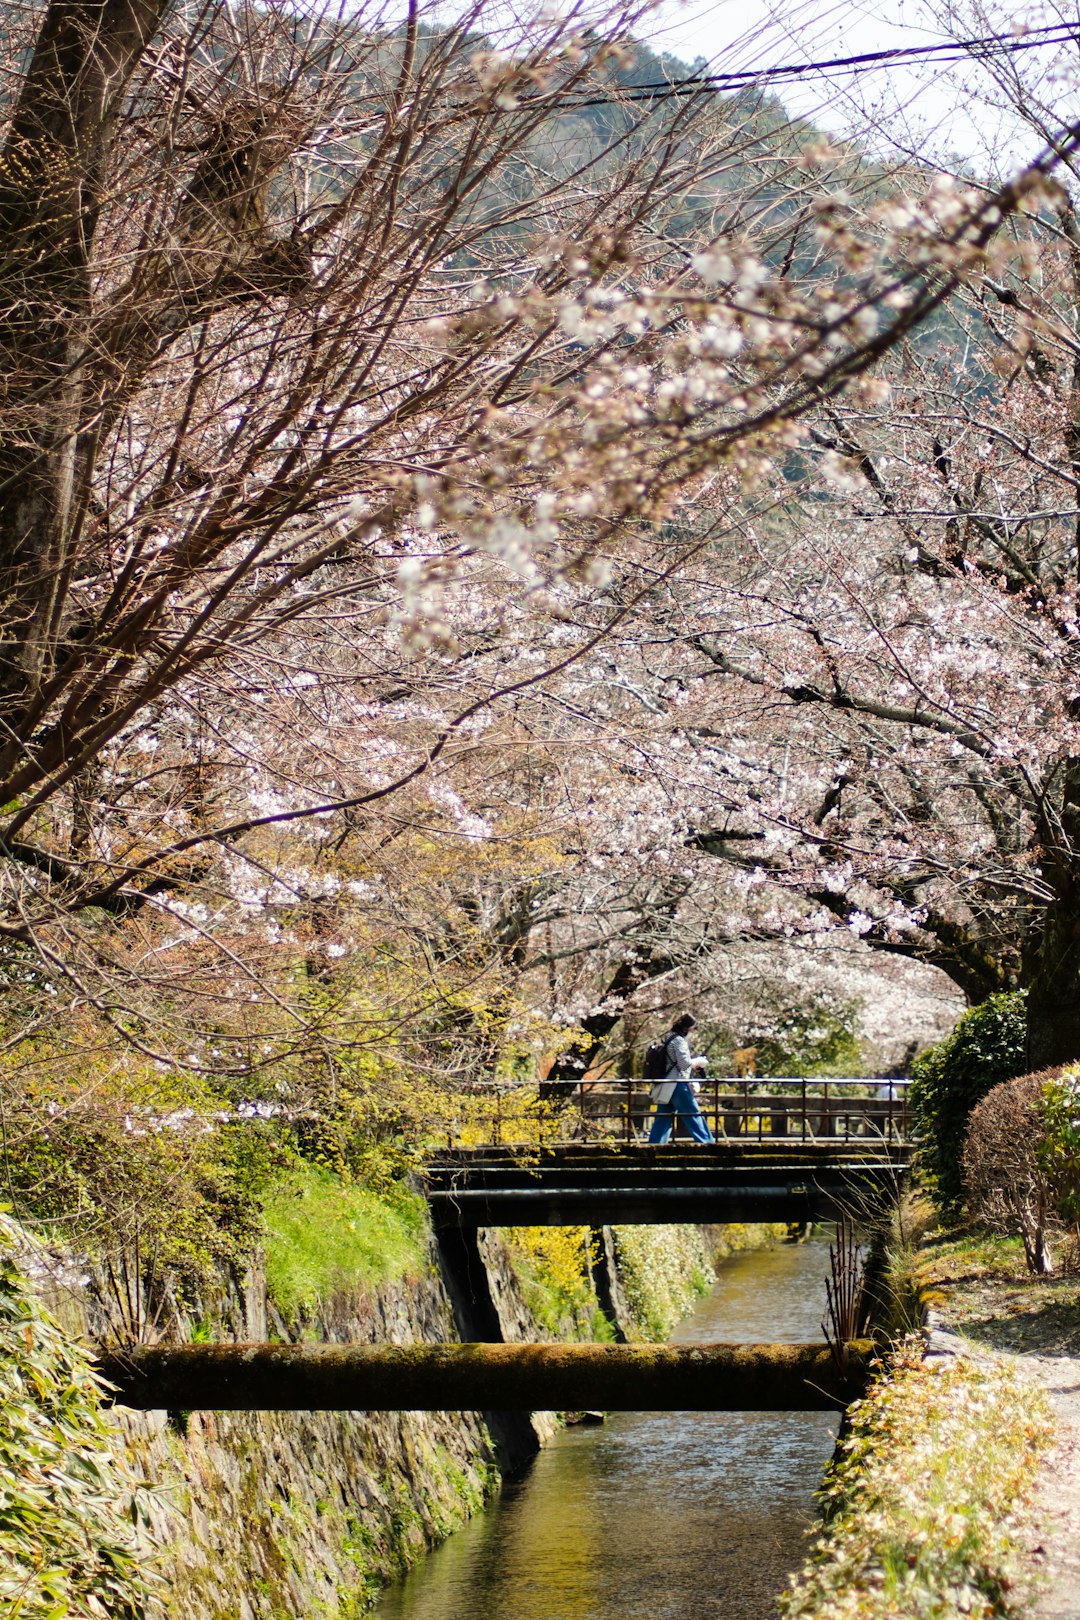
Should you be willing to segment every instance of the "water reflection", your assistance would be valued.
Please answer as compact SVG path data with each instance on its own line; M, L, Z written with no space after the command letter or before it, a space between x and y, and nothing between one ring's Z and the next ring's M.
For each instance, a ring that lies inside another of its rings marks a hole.
M528 1476L387 1593L378 1611L379 1620L718 1620L764 1620L775 1612L775 1595L802 1554L802 1531L813 1515L812 1496L835 1437L836 1421L827 1414L617 1414L602 1429L567 1430L541 1455ZM675 1336L678 1341L819 1338L828 1248L816 1243L736 1257L726 1265L719 1287Z

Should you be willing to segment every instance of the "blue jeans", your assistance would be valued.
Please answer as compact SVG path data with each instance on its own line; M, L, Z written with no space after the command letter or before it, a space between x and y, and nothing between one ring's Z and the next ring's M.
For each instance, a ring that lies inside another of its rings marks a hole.
M714 1138L702 1113L692 1087L686 1082L678 1082L670 1101L656 1104L656 1113L650 1130L649 1143L655 1145L666 1143L671 1136L676 1115L685 1122L694 1140L702 1144L712 1143Z

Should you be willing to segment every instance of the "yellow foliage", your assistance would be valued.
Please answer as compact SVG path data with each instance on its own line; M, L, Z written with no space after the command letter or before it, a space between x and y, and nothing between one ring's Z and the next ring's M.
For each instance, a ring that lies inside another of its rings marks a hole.
M553 1337L596 1337L600 1329L590 1268L589 1229L584 1227L507 1228L504 1237L528 1306L541 1329Z
M591 1294L591 1275L589 1263L589 1228L584 1227L507 1228L506 1239L511 1249L528 1258L545 1281L570 1298L578 1297L581 1304L586 1303Z

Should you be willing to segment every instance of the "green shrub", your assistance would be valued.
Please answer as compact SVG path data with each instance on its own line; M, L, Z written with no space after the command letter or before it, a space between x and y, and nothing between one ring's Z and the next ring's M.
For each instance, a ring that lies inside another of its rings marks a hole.
M1026 1009L1024 992L998 994L964 1014L950 1034L919 1057L913 1065L910 1098L920 1142L920 1161L938 1205L946 1215L956 1215L963 1201L961 1155L969 1114L994 1086L1025 1071Z
M851 1422L821 1491L826 1521L809 1561L780 1602L785 1620L987 1620L1016 1612L1013 1599L1019 1569L1017 1518L1031 1492L1041 1453L1053 1435L1042 1392L1014 1370L999 1366L980 1367L961 1357L924 1362L911 1342L897 1350L865 1399L849 1408Z
M699 1296L709 1292L717 1278L713 1262L699 1226L618 1226L614 1232L620 1279L639 1336L647 1341L664 1342L678 1323L692 1309Z
M1056 1216L1076 1233L1080 1228L1080 1065L1074 1064L1066 1067L1043 1085L1039 1106L1041 1134L1036 1152L1040 1167L1047 1178Z
M0 1612L24 1620L80 1620L97 1615L110 1620L141 1620L160 1611L152 1573L153 1547L146 1496L109 1447L110 1430L101 1410L99 1384L82 1349L71 1343L42 1309L18 1265L15 1229L0 1215Z
M403 1278L422 1275L429 1263L425 1200L399 1184L382 1196L315 1165L302 1164L264 1195L267 1283L270 1296L289 1319L312 1313L336 1292L353 1292Z
M19 1135L5 1161L6 1181L16 1216L26 1227L42 1227L62 1243L108 1270L137 1262L148 1303L167 1296L190 1299L227 1264L243 1268L261 1240L260 1198L265 1187L296 1158L273 1121L251 1121L204 1131L195 1117L173 1128L132 1114L128 1130L122 1113L72 1109L54 1119L43 1113L20 1121Z

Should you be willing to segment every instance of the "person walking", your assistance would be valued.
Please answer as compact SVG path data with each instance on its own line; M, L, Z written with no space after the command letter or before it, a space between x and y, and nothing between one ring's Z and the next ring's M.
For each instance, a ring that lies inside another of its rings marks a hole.
M714 1138L698 1103L692 1078L695 1066L706 1062L702 1057L695 1058L691 1054L687 1036L696 1025L696 1020L691 1013L684 1013L675 1020L665 1044L668 1068L665 1079L652 1089L656 1110L648 1139L650 1145L662 1145L670 1139L676 1118L684 1120L693 1139L700 1144L712 1144Z

